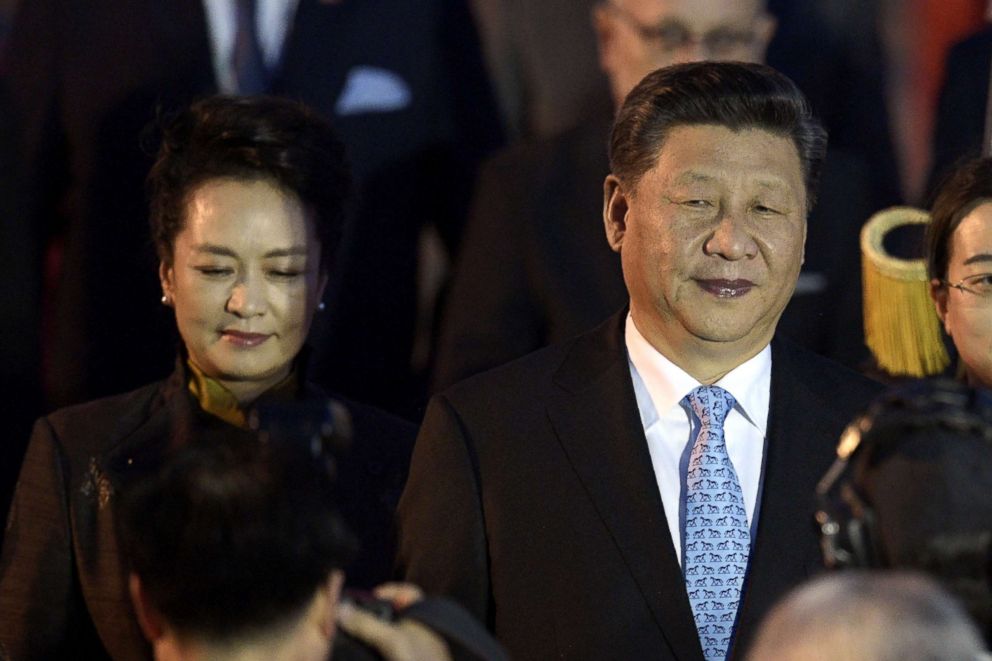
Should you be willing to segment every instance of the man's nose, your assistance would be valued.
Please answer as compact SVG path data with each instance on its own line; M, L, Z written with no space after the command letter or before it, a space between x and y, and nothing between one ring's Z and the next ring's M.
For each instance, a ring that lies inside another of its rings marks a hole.
M746 226L746 213L740 212L724 211L721 215L716 226L704 246L704 250L707 254L720 256L725 259L734 261L742 259L753 258L757 253L757 245Z

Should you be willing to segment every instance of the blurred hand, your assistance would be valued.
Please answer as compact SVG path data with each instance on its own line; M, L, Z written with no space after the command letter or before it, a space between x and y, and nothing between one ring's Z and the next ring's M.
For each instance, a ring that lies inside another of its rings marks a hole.
M412 620L401 620L397 622L386 622L346 602L342 602L338 608L338 623L341 629L376 649L387 661L452 661L447 646L441 637L426 626ZM377 598L389 601L398 610L409 606L423 598L423 592L414 585L405 583L386 583L372 591Z

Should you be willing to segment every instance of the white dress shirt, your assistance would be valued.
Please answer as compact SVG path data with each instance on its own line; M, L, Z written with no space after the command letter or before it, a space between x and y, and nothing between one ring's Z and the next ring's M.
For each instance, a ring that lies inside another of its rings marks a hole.
M232 59L236 30L236 11L235 0L203 0L212 51L214 69L219 91L228 94L238 93L236 78L232 66ZM298 0L256 0L256 31L264 59L270 71L275 71L279 65L284 44L297 9Z
M679 516L680 497L684 488L680 474L680 460L690 448L691 419L689 410L680 404L681 400L700 383L657 351L641 334L629 314L626 319L625 338L636 399L668 525L680 564L681 560L681 536ZM730 392L736 400L736 406L728 415L724 424L726 445L742 490L749 524L752 528L760 485L770 397L771 349L767 345L760 353L729 372L715 384Z

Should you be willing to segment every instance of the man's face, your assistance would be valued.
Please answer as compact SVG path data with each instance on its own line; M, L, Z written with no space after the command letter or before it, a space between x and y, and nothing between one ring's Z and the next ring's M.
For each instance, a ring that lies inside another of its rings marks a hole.
M798 150L790 139L757 129L734 131L718 125L684 125L672 129L662 144L656 162L629 191L613 174L607 178L605 216L607 235L613 249L620 253L635 325L653 346L680 365L678 357L705 347L747 359L771 340L778 320L794 289L803 260L806 229L806 197Z
M678 63L708 60L727 60L762 63L769 40L774 32L774 19L764 11L764 3L759 0L604 0L595 9L594 22L598 38L601 66L610 79L615 101L619 105L633 87L646 75L656 69Z

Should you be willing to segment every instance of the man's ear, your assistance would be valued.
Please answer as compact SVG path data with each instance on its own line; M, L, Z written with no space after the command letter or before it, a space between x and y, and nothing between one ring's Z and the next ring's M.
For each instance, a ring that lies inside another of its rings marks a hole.
M934 303L937 314L948 336L952 336L952 331L947 320L947 303L949 292L949 288L937 279L932 279L929 284L929 289L930 295Z
M607 240L612 250L620 253L626 230L628 208L628 196L620 179L611 173L604 179L604 195L603 214L604 224Z
M159 274L160 282L163 294L163 303L172 306L174 299L174 270L173 266L169 265L164 261L160 261L159 270Z
M165 628L162 616L149 601L138 576L132 572L129 577L129 592L140 627L147 640L152 643L158 640L163 636Z

